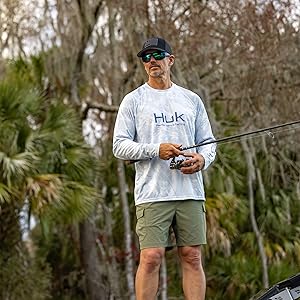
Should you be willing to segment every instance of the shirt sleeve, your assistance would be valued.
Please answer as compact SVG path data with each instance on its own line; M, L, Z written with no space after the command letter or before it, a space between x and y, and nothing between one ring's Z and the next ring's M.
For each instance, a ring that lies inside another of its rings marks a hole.
M199 103L196 121L195 140L196 144L199 144L207 142L215 141L215 138L212 132L211 124L210 123L206 110L203 103L201 99L199 97ZM201 146L197 148L197 153L201 154L204 158L205 159L205 163L203 169L207 169L209 165L213 162L216 156L216 143L212 143L207 145Z
M135 141L136 131L136 127L135 118L136 118L134 106L134 98L128 95L124 97L124 98L119 108L117 115L114 129L113 140L113 152L114 156L120 159L129 160L144 160L153 158L159 155L159 148L160 144L154 143L139 143Z

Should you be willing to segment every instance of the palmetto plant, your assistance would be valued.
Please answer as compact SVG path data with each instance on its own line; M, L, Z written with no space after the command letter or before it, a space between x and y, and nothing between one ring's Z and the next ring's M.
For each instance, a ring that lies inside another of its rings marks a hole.
M40 213L44 212L44 208L49 208L49 204L64 209L68 208L68 217L84 215L91 206L96 195L90 183L95 169L95 165L90 150L85 144L82 138L80 120L74 111L57 100L42 97L37 91L13 86L6 83L0 83L0 177L1 181L0 190L1 203L9 203L12 199L22 202L28 199L33 212ZM70 200L76 206L73 212Z
M262 281L263 275L259 253L258 240L251 225L250 218L249 200L246 191L247 177L246 179L247 170L243 156L240 152L238 144L227 145L219 148L219 158L213 167L213 175L208 182L207 213L208 235L208 244L205 249L205 257L207 280L207 299L248 299L263 288ZM255 180L252 188L255 201L255 209L254 213L258 227L263 237L263 247L267 260L267 268L270 286L297 273L299 269L299 231L299 163L297 157L297 151L290 145L283 144L281 148L275 148L265 151L261 146L262 142L258 140L255 149ZM277 157L284 156L284 160Z
M96 170L96 165L90 150L84 142L82 137L80 120L77 116L76 112L57 100L44 97L35 89L13 82L0 82L0 219L0 270L4 270L11 257L16 255L20 258L25 252L20 223L20 212L25 204L29 207L28 212L36 217L45 220L61 218L65 221L77 221L86 216L93 206L97 193L93 186L93 182ZM9 276L5 275L0 271L0 287L2 299L26 299L25 295L21 296L17 289L9 290L5 284L9 281ZM26 277L26 268L10 274L20 274L23 278ZM25 254L23 262L28 261Z

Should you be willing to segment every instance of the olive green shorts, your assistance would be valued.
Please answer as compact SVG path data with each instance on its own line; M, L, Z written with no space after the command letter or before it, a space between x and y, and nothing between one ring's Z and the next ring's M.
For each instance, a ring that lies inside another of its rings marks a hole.
M136 232L138 236L140 245L140 249L156 247L188 246L206 244L206 228L205 203L201 200L178 200L176 201L169 201L145 203L136 206L136 215L137 219L136 228Z

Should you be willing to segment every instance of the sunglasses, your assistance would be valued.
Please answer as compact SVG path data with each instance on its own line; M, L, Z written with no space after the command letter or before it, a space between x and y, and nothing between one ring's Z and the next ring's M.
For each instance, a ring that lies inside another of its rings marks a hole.
M146 54L141 57L143 62L148 63L151 59L152 56L155 60L161 60L165 58L165 57L169 57L171 55L167 52L163 51L164 52L155 52Z

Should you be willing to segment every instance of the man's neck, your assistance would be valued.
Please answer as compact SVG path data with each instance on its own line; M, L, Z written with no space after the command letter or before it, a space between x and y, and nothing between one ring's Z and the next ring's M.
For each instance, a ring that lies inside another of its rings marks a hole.
M171 87L172 83L170 78L155 78L149 77L148 82L147 82L152 88L162 90L167 89Z

